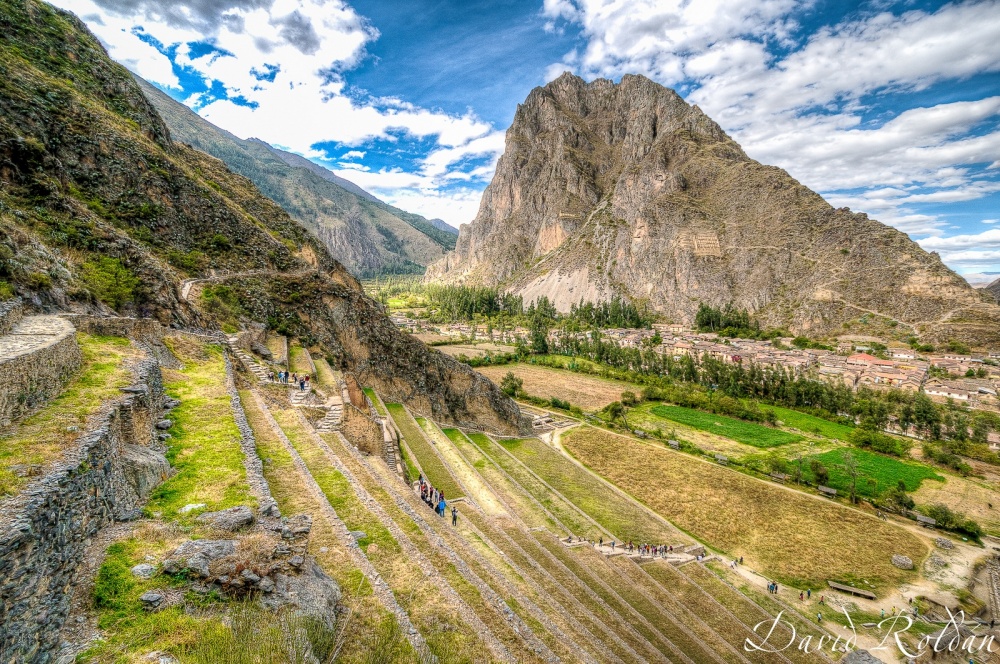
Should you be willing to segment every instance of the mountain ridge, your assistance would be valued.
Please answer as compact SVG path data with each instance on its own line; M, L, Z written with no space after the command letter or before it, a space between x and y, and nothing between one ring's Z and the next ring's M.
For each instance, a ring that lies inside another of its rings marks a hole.
M165 122L126 69L110 60L104 48L77 17L36 0L5 4L0 16L0 245L0 297L21 296L30 312L113 314L153 318L170 327L215 329L265 325L321 349L335 368L425 413L513 432L520 424L518 407L494 385L470 369L399 331L376 302L365 296L359 281L331 256L324 244L264 195L248 179L229 170L222 161L173 139ZM214 287L189 300L181 283L208 279Z
M336 258L352 271L362 277L380 273L419 272L453 245L455 238L436 229L424 218L392 207L352 183L350 189L340 184L346 181L318 165L269 145L259 139L242 139L204 119L148 82L133 74L140 88L165 121L175 138L224 161L230 169L248 178L267 196L318 237Z
M601 78L590 83L568 73L530 92L506 134L506 148L473 222L462 226L455 250L428 268L425 280L498 286L532 300L545 295L564 311L579 300L605 300L616 294L647 305L664 319L691 322L700 303L747 308L765 324L807 334L832 334L850 326L866 326L874 319L887 326L900 325L914 334L937 338L961 338L977 343L1000 343L1000 311L932 254L928 254L901 232L843 208L837 209L781 169L756 162L710 118L672 91L641 76L627 75L617 84Z

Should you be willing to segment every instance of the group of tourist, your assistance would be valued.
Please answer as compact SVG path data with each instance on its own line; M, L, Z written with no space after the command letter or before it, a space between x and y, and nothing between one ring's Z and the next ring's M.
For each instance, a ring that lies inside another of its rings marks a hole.
M418 482L418 487L421 498L428 506L432 508L439 517L444 517L447 509L447 505L444 491L433 487L420 474ZM456 507L452 506L451 510L452 522L453 526L457 525L458 512Z
M310 381L310 376L307 374L300 375L286 371L280 371L276 373L270 370L268 373L268 380L271 382L277 382L283 384L299 385L300 392L309 389Z
M622 550L630 554L638 552L641 557L665 557L669 554L673 554L673 549L672 545L664 545L636 544L630 540L626 543L621 543ZM608 543L613 553L616 549L618 543L612 540ZM598 547L605 546L602 536L598 543ZM569 540L571 544L573 540L571 535Z

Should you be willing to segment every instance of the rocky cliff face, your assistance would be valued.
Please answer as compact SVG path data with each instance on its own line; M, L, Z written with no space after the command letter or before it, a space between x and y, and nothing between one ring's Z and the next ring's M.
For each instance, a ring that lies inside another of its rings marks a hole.
M672 91L640 76L625 76L619 84L600 79L589 84L568 73L529 94L507 133L505 152L473 222L462 227L456 249L429 269L427 279L503 286L531 300L544 295L565 311L572 302L603 300L616 293L647 304L668 319L690 322L700 302L748 308L767 324L813 334L833 333L852 320L878 321L933 338L956 337L979 343L1000 341L1000 310L901 232L846 209L836 209L780 169L756 163L705 114Z
M126 70L113 62L80 21L37 0L0 1L0 300L21 294L29 310L110 313L150 316L174 326L217 326L222 314L235 324L259 322L282 325L299 336L317 342L365 384L394 385L393 395L458 422L480 417L484 425L511 433L520 425L517 407L491 383L459 364L401 334L322 243L256 189L250 181L230 171L221 161L171 139L169 129ZM229 289L216 299L186 298L182 280L208 278ZM241 300L240 279L252 280L254 301Z

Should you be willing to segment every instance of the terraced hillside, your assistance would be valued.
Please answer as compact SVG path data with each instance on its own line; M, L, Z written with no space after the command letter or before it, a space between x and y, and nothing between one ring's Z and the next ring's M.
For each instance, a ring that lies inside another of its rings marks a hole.
M124 521L103 523L92 535L61 633L62 653L88 661L137 661L154 652L186 662L235 662L241 647L262 661L294 661L305 652L339 662L507 661L530 662L827 662L830 652L747 651L746 639L759 639L780 611L784 621L775 628L782 639L812 637L847 633L834 617L842 603L823 587L826 576L861 584L873 580L880 595L899 583L920 583L918 573L885 567L881 550L898 549L920 561L925 539L840 505L823 503L795 511L806 497L673 452L646 453L646 443L583 427L546 442L536 438L499 438L480 432L444 426L397 403L385 403L375 388L362 389L364 409L354 404L344 375L329 368L310 390L272 380L275 357L264 343L248 343L248 336L171 332L159 341L166 415L157 431L172 469L150 485L148 502ZM740 494L759 500L753 490L776 493L773 536L787 539L781 546L744 539L732 545L742 520L757 518L750 504L726 519L729 482L754 482ZM354 417L390 434L384 444L402 452L404 463L376 449ZM430 509L413 480L421 476L446 495L443 516ZM79 336L85 362L53 403L73 396L78 376L89 375L91 336ZM144 352L126 339L100 338L106 353ZM832 549L850 540L860 543L857 551L840 550L854 577L835 567ZM828 542L809 529L838 522L838 542ZM788 537L791 517L811 540L804 545ZM660 455L687 468L706 477L687 478ZM878 630L862 629L861 645L877 642ZM764 593L765 580L779 581L781 592ZM102 380L118 389L122 379L110 371ZM303 363L306 349L293 341L293 356ZM309 634L299 651L289 633ZM873 609L859 600L852 610L868 615ZM814 591L810 601L797 598L806 587ZM832 618L817 626L817 609Z

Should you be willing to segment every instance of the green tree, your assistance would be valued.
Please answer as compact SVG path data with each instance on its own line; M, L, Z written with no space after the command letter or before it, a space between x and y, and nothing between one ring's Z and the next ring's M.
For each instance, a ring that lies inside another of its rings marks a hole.
M508 371L501 380L500 388L503 392L512 397L516 397L521 393L523 386L523 380L510 371Z
M627 413L628 409L621 402L617 401L610 404L608 408L609 421L613 423L620 418L626 428L629 427L627 420Z

